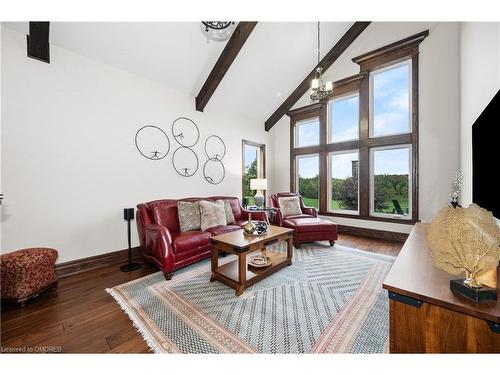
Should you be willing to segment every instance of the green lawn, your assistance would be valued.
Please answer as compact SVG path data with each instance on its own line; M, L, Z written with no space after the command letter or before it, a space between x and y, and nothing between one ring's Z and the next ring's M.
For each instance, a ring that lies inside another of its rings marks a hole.
M319 208L319 199L313 198L303 197L304 204L305 206ZM408 206L408 197L396 197L398 200L400 205L404 212L407 212ZM392 214L394 207L391 199L385 202L387 209L377 212L382 213L388 213ZM332 200L331 203L331 209L335 210L340 209L338 201Z
M319 208L319 199L315 198L302 197L304 202L304 205L310 207L314 207Z
M319 208L319 199L315 198L311 198L303 197L304 205L310 207L314 207ZM331 203L331 209L340 209L338 201L334 200L332 200Z
M248 206L255 206L255 204L254 197L244 197L248 200L247 201Z
M398 201L403 211L403 212L407 213L408 211L408 197L406 196L399 196L394 198L398 200ZM380 213L393 213L394 207L392 200L387 200L384 205L388 208L376 212Z

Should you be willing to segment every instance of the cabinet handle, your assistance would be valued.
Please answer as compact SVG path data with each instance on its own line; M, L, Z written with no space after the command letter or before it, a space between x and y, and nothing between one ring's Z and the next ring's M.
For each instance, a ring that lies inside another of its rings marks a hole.
M491 330L492 331L497 334L500 334L500 324L491 321L487 321L488 325Z

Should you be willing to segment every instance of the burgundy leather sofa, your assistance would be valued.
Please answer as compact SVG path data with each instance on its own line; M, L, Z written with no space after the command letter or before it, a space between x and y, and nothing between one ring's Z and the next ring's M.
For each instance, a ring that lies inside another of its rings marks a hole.
M247 211L240 206L239 199L235 197L214 196L205 198L198 197L179 199L171 199L159 200L143 203L137 205L137 225L142 253L144 260L157 266L164 274L167 280L171 279L174 271L205 258L210 257L211 253L210 237L237 230L248 220L248 213L252 214L252 220L260 220L267 221L267 213L260 211ZM205 231L198 231L180 232L180 227L178 217L177 203L179 200L191 202L202 200L214 201L218 199L229 200L235 220L234 224L210 228Z
M337 237L337 225L330 221L319 218L316 209L312 207L306 207L301 196L296 193L283 192L271 195L270 200L271 206L276 209L276 215L275 217L276 225L289 228L294 229L293 238L294 246L298 248L301 243L320 241L329 241L330 245L333 246ZM279 205L279 197L290 197L292 196L298 196L300 200L300 205L302 213L298 215L290 215L285 217L281 211Z

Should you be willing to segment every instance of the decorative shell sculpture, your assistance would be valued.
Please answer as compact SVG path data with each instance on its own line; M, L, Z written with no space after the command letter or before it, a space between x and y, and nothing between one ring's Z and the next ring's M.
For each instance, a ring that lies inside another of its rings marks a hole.
M472 204L466 208L448 206L441 209L429 225L427 234L432 254L433 262L436 267L449 273L456 275L466 271L466 285L477 288L482 286L476 279L477 274L497 267L500 257L500 229L491 213L475 204Z

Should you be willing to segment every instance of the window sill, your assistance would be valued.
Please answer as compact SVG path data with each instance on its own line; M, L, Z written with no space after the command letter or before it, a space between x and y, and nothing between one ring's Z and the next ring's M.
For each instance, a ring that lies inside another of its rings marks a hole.
M368 216L364 216L352 214L337 213L331 212L325 212L321 211L317 213L322 216L341 217L345 218L349 218L363 220L386 222L413 225L420 220L406 219L394 218L388 217Z

